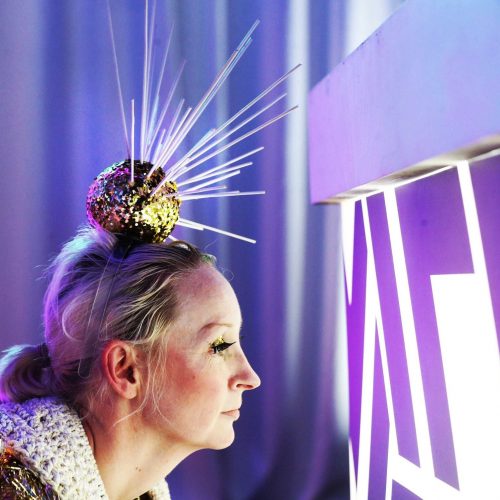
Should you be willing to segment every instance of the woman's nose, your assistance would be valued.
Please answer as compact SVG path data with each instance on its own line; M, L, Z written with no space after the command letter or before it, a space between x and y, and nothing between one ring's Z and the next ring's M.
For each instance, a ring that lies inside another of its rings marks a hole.
M231 385L235 388L242 390L250 390L255 389L261 385L261 382L260 378L250 364L246 357L242 352L240 360L239 368L237 372L231 381Z

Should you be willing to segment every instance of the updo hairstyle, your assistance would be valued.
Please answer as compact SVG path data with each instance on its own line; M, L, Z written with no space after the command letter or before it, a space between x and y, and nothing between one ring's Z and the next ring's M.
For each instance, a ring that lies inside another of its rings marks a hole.
M140 349L145 358L145 364L148 368L147 384L143 405L150 396L156 402L154 387L155 374L165 361L169 327L176 318L179 299L176 293L177 282L203 264L214 265L214 258L204 254L188 243L178 241L168 244L153 244L124 242L114 235L103 230L87 226L81 229L73 239L66 243L49 268L50 283L44 297L44 317L45 343L38 346L22 345L9 348L0 362L0 400L18 402L37 397L58 396L77 409L92 411L93 402L105 397L107 388L100 364L100 354L111 339L123 340Z

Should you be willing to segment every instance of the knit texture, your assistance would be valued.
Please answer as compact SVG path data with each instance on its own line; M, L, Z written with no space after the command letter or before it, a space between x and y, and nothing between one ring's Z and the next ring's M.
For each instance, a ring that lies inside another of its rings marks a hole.
M10 449L21 462L35 472L43 482L51 486L62 500L87 500L108 499L90 445L79 417L75 411L56 398L32 399L20 404L14 403L5 403L0 405L0 454L5 447ZM149 492L151 498L159 500L170 500L170 495L166 482L162 481Z

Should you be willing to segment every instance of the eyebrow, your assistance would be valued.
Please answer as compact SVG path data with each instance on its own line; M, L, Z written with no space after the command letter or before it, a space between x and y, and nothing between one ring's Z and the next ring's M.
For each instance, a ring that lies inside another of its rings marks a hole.
M204 332L216 327L224 327L231 328L235 325L231 323L213 322L204 326L203 328L199 331L204 333ZM243 321L242 320L239 331L241 331L243 325Z

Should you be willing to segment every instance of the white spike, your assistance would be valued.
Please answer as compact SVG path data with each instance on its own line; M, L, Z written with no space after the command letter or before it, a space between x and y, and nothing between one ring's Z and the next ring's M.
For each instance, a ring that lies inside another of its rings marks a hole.
M186 120L189 116L192 110L193 109L190 107L186 109L182 118L174 131L173 131L171 137L167 136L167 140L163 151L158 159L158 165L163 165L164 163L163 158L166 156L171 156L170 151L174 151L172 145Z
M152 135L149 139L149 146L147 152L148 155L156 139L158 133L161 128L163 122L167 112L180 79L186 63L184 60L178 71L170 89L167 99L163 107L160 115L155 126L154 131Z
M231 117L222 125L218 129L219 132L225 129L229 125L233 122L246 111L259 101L286 79L296 70L302 65L298 64L282 76L275 81L251 101Z
M191 169L207 161L218 154L228 149L238 143L270 125L275 122L281 119L297 108L299 106L294 106L264 123L258 126L246 133L206 156L200 159L199 161L192 165L188 165ZM176 180L179 174L173 176L169 176L168 180Z
M133 98L131 101L131 180L130 178L131 184L134 184L134 158L135 150L134 152L135 144L135 103Z
M190 149L181 159L170 167L165 171L167 176L171 176L173 172L177 172L178 170L182 170L184 164L188 162L190 158L191 154L192 154L199 149L205 145L215 134L217 129L212 128Z
M182 191L178 192L178 191L164 194L160 195L164 198L177 198L181 199L184 194L189 195L195 194L203 192L217 191L226 190L227 188L226 184L221 186L214 186L210 187L202 188L197 191Z
M182 199L183 202L193 200L205 198L227 197L240 196L261 195L265 194L265 191L255 191L243 192L236 191L232 192L227 192L218 194L196 195L184 197Z
M180 225L186 227L190 227L190 228L202 230L203 229L199 224L194 221L193 221L179 217L178 222L177 220L176 225Z
M157 162L159 158L163 156L165 150L168 146L172 132L177 123L180 113L184 104L185 100L186 99L182 98L179 103L177 107L173 117L169 125L164 144L160 144L155 152L156 161L152 163L154 163L147 175L148 178L159 166Z
M215 95L220 87L248 47L251 42L251 35L256 28L260 21L257 20L248 32L220 71L195 108L190 118L180 132L175 142L169 152L169 156L164 158L162 167L166 164L173 153L191 129Z
M241 169L253 165L253 162L248 162L246 163L240 164L229 168L223 169L218 170L209 174L205 173L177 184L178 187L200 181L220 175L233 171Z
M205 187L197 189L198 190L183 191L173 194L173 196L166 195L166 197L171 197L182 198L186 194L194 194L211 192L215 191L219 191L227 189L227 185L220 185L222 186L217 186Z
M159 100L159 96L167 61L168 55L170 48L171 43L173 36L173 26L170 31L162 62L158 79L154 94L152 111L151 118L148 128L147 135L147 146L148 144L147 153L150 148L151 140L153 131L156 125L156 120L158 112Z
M231 117L223 124L217 128L214 134L215 135L219 133L229 126L233 122L246 111L259 101L286 79L295 71L302 65L298 64L283 75L275 81L251 101L248 103ZM199 148L193 147L184 157L192 157L193 155Z
M204 175L209 174L219 169L221 169L249 156L258 152L262 151L265 147L261 146L244 154L243 154L224 163L208 170L189 179L190 180L195 179L199 177ZM181 177L183 175L188 171L191 170L191 167L187 167L186 169L178 173L177 178Z
M130 146L126 122L125 114L123 97L120 78L119 71L114 33L112 19L111 10L109 0L107 2L108 20L112 44L113 57L119 97L120 106L122 122L125 138L127 153L130 157Z
M139 146L140 158L141 164L143 161L143 149L145 113L146 88L148 76L147 71L147 61L148 39L148 14L149 0L145 0L144 27L144 44L143 67L143 80L142 97L141 116L140 137Z
M143 119L144 125L144 137L143 152L144 160L147 160L146 153L149 127L150 115L150 97L153 78L153 44L155 28L157 0L153 0L153 7L151 17L149 21L149 32L147 56L147 77L146 88L145 111L145 115Z
M160 135L158 142L158 144L150 160L149 159L150 163L155 164L157 158L163 146L163 141L165 137L167 130L163 129Z
M203 187L211 185L226 179L234 176L240 174L240 170L238 170L226 174L202 183L195 186L183 192L187 193L191 193L193 191Z
M186 222L190 223L193 222L184 219L180 220L176 223L179 225L183 225L186 227L199 230L207 230L228 236L244 241L251 243L256 243L256 240L246 237L230 232L211 226L199 223L193 223L197 226L191 225L185 225Z
M260 110L249 117L217 139L200 150L196 154L187 156L186 154L177 164L178 165L177 169L173 168L169 170L169 177L177 178L178 177L181 166L187 166L195 160L237 131L254 119L278 102L286 96L286 92ZM217 135L222 129L218 128L213 136Z
M264 112L285 97L287 95L286 93L281 95L273 101L258 111L230 130L225 134L203 148L194 155L190 157L189 162L193 161L208 151L244 126Z

